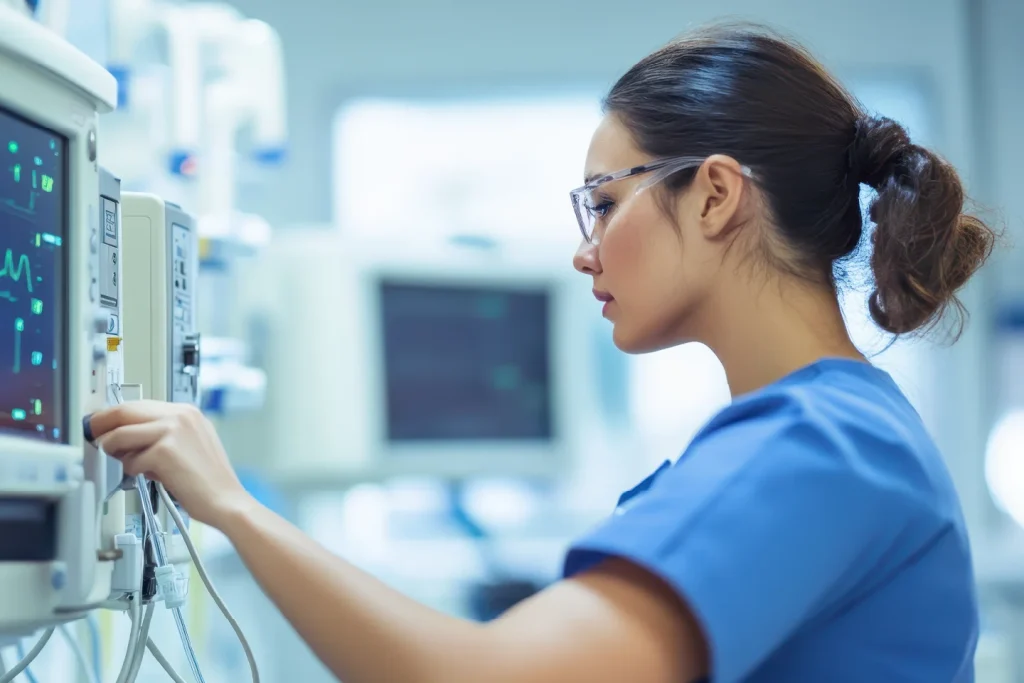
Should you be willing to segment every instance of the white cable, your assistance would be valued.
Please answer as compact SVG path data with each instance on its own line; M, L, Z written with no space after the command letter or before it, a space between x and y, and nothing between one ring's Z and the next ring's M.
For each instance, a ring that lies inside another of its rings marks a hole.
M162 484L157 483L156 487L163 503L167 508L179 530L197 570L210 595L233 629L245 653L251 673L252 683L261 683L256 662L249 644L240 626L215 588L202 562L199 554L191 538L186 525L170 496Z
M77 661L89 683L101 683L96 681L94 673L88 662L77 638L73 637L65 625L61 624L58 629L63 637L71 648Z
M142 621L137 642L135 656L126 679L126 683L135 683L140 668L145 655L146 643L149 639L149 633L152 619L154 615L155 603L150 603L147 607L144 615Z
M18 664L4 675L0 676L0 683L11 683L19 675L26 670L40 653L50 639L54 631L54 627L50 627L45 631L36 644Z
M141 622L140 615L141 607L139 603L141 599L141 592L137 592L132 594L129 600L129 606L131 626L128 644L120 672L116 680L119 683L125 683L137 650Z
M7 670L2 648L0 648L0 676L6 675Z
M187 683L180 676L158 648L152 639L147 639L147 647L154 658L163 668L174 683Z

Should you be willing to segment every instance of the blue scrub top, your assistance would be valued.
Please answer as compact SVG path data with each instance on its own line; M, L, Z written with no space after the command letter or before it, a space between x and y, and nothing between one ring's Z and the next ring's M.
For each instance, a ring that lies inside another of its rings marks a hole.
M627 559L664 580L688 605L704 629L712 661L711 683L751 682L974 682L973 659L978 633L978 615L969 544L956 493L943 460L918 415L888 374L866 363L829 358L810 365L761 390L739 398L705 425L675 465L664 465L637 488L624 495L615 514L573 545L565 562L565 576L574 575L611 556Z

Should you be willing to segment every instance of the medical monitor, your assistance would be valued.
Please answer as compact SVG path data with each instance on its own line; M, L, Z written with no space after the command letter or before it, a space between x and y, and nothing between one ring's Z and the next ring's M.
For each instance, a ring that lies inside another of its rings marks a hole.
M100 186L98 125L100 112L109 112L116 105L117 85L112 75L54 32L11 7L0 6L0 267L0 508L0 535L19 541L0 545L0 636L29 634L42 627L76 619L109 595L114 558L105 555L99 527L106 491L106 455L84 443L80 419L106 405L107 314L99 303Z
M382 343L385 430L388 443L500 441L505 442L549 441L554 437L550 321L552 292L543 286L509 288L487 283L430 283L383 278L378 283L377 313Z
M4 160L0 167L0 389L0 433L59 443L68 443L68 251L68 186L67 179L68 141L62 136L0 107L0 152Z
M401 476L554 478L563 475L581 437L600 415L592 340L599 309L586 279L573 272L566 252L522 243L482 249L443 243L415 244L346 236L325 229L294 229L280 233L239 289L240 304L252 310L266 336L257 343L257 363L267 371L267 401L261 418L231 439L232 452L263 453L260 464L284 480L314 486Z

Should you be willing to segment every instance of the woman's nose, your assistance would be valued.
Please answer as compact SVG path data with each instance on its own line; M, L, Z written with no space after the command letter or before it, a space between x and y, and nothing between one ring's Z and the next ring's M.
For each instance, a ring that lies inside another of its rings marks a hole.
M592 243L582 240L574 255L573 262L574 267L578 272L589 275L596 275L602 272L598 254L598 247Z

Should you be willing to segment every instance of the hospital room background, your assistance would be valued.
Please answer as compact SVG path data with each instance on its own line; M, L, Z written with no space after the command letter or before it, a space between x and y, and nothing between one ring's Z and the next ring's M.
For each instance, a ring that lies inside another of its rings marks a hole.
M714 19L760 20L797 37L833 69L868 109L903 122L917 142L937 148L961 170L980 211L1004 226L1011 246L1024 231L1024 4L1018 0L722 0L718 2L574 0L373 0L240 0L227 4L149 0L53 0L37 8L49 25L118 78L118 110L100 117L99 163L121 178L122 190L157 193L195 217L200 239L197 297L202 363L198 378L204 411L214 419L247 488L330 549L433 607L470 618L488 620L557 579L567 542L611 511L618 496L663 461L676 458L707 419L730 400L722 368L708 349L695 344L634 358L618 353L585 279L570 267L579 236L567 191L581 184L582 164L604 92L628 66L686 29ZM892 343L868 321L863 288L844 291L844 312L858 344L908 392L948 460L972 535L983 627L976 662L978 683L1024 683L1024 251L1003 249L963 295L971 320L958 345L927 338ZM333 681L262 593L228 543L216 531L191 524L207 571L244 631L266 683ZM123 655L129 619L102 610L73 625L70 641L55 638L20 681L114 680ZM184 615L206 682L248 681L247 660L233 632L193 571ZM157 609L153 637L180 671L187 670L170 613ZM139 680L168 680L152 659L143 662ZM33 640L1 650L8 666Z

